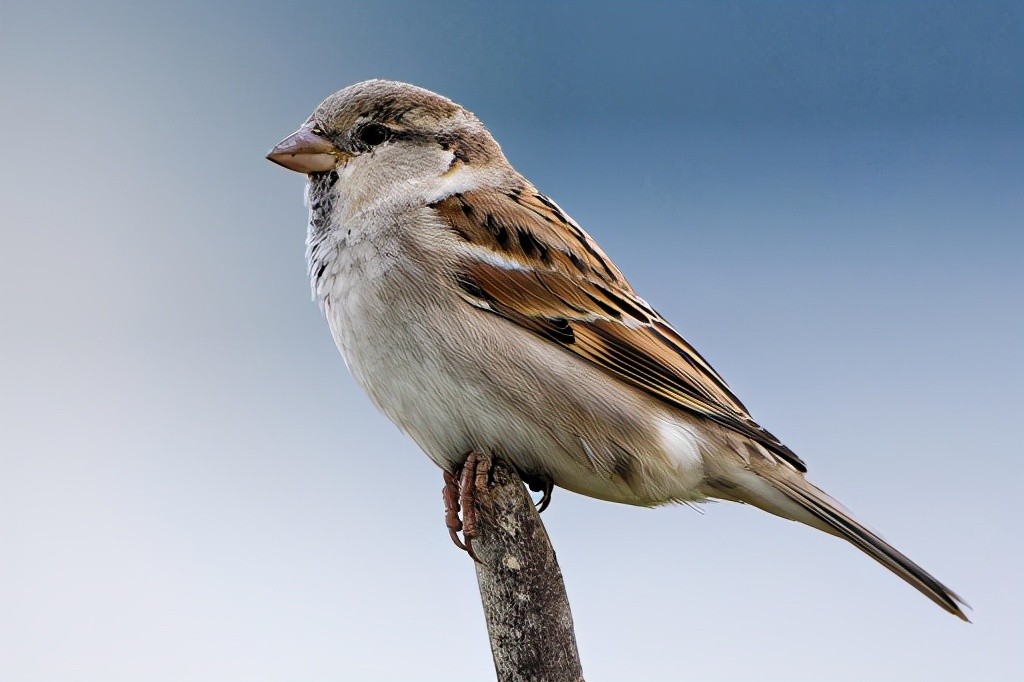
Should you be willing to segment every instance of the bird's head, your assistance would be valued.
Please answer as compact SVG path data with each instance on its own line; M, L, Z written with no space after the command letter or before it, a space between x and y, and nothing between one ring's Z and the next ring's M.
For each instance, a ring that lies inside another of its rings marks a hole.
M471 170L477 185L488 176L499 176L509 169L500 148L480 121L470 112L448 99L425 89L396 81L370 80L350 86L331 95L320 104L300 128L276 145L266 158L286 168L309 175L312 182L321 174L337 173L340 178L341 191L358 204L379 203L391 196L430 198L443 191L447 178L454 178L460 171Z

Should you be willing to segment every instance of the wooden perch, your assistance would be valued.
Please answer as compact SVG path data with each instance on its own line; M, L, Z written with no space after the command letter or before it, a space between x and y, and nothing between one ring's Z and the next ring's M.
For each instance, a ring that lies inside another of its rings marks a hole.
M473 548L479 559L476 570L498 682L583 681L570 608L560 570L547 534L539 515L519 476L499 460L493 459L489 486L478 485L475 494L478 516Z

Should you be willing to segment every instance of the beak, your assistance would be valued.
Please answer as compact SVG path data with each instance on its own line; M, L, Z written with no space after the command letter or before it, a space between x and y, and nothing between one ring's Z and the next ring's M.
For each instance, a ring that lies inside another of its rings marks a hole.
M332 171L338 166L346 155L328 140L312 131L312 123L306 123L296 131L278 143L265 158L290 170L306 174Z

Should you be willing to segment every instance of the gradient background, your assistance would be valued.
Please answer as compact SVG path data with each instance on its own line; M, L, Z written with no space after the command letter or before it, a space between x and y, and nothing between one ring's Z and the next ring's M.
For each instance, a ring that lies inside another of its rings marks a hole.
M471 562L451 545L443 525L440 472L373 408L350 379L309 294L303 263L303 179L266 162L262 156L332 91L370 76L407 80L446 94L481 116L515 165L594 234L646 297L715 364L759 420L809 461L812 478L970 601L975 625L961 624L843 542L738 505L643 510L558 493L545 518L565 574L585 670L590 680L1019 680L1024 673L1024 599L1021 520L1024 302L1024 11L1023 3L732 3L489 5L476 3L68 4L4 1L0 8L2 284L2 467L0 485L0 677L11 680L439 680L491 678L493 671Z

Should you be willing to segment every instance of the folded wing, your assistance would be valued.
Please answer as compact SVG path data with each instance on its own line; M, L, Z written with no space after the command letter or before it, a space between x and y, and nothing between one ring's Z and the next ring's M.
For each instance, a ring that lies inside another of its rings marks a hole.
M747 411L716 371L659 315L631 289L626 280L590 237L552 201L526 184L512 191L484 190L453 195L432 206L466 245L459 255L457 282L467 303L504 318L595 365L612 376L678 408L720 424L754 440L803 473L806 465L788 448L754 422Z

